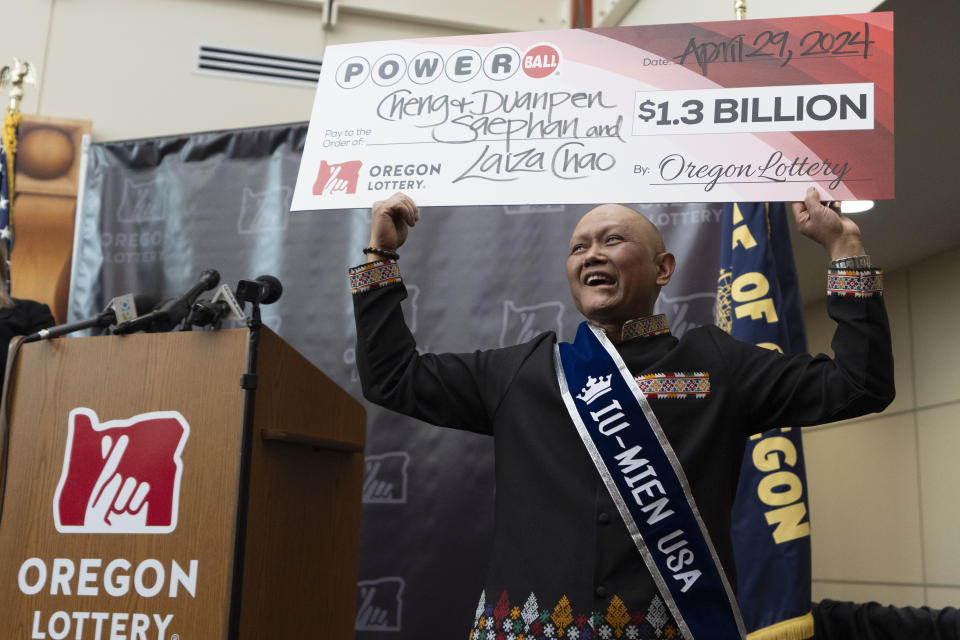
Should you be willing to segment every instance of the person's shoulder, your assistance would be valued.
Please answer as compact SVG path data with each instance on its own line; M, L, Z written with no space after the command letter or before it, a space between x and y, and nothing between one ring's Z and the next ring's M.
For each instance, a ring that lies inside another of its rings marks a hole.
M40 302L35 300L30 299L12 298L11 299L15 306L26 308L45 308L49 309L49 306L45 303Z
M712 323L695 327L686 331L679 340L678 348L703 352L707 350L721 354L728 353L746 344L738 340L722 329Z
M14 303L15 308L23 309L29 312L44 312L48 314L52 314L49 305L35 300L27 299L11 298Z
M547 331L544 331L536 335L525 343L533 345L546 344L551 345L557 342L558 338L556 332L551 330Z
M686 331L680 338L681 342L710 340L714 341L721 340L734 340L727 333L714 324L711 323L691 328Z
M507 345L486 349L478 349L478 354L484 354L495 361L502 363L507 368L519 367L532 359L536 361L549 355L552 359L553 346L558 340L555 331L544 331L525 341L512 345Z
M50 308L47 304L38 301L27 299L12 298L14 305L13 309L22 317L27 319L34 331L35 330L49 327L54 325L55 321Z
M508 344L503 344L500 346L487 349L480 349L480 351L484 351L510 353L527 353L547 348L552 349L552 347L558 340L557 334L553 331L544 331L524 341L512 345Z

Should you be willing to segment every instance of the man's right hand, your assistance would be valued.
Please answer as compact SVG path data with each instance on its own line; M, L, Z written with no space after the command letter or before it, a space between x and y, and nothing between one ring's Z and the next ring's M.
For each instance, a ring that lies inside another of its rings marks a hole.
M396 251L406 240L409 228L415 225L419 219L418 208L410 197L402 193L396 193L385 200L375 202L372 207L371 214L371 230L369 247L390 251ZM372 261L380 259L376 254L367 253L368 259Z

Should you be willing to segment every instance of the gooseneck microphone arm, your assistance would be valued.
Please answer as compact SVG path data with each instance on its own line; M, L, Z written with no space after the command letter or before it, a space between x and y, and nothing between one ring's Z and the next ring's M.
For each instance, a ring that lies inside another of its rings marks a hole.
M71 333L91 328L103 328L115 322L116 317L113 310L107 310L96 316L72 323L68 323L40 330L24 338L23 343L26 343L54 338Z
M23 343L27 343L42 340L52 339L60 336L91 328L103 329L118 322L118 306L128 298L133 297L132 304L134 312L155 307L156 301L152 296L140 294L132 296L128 294L114 298L108 306L99 314L89 318L44 329L31 334L24 338Z

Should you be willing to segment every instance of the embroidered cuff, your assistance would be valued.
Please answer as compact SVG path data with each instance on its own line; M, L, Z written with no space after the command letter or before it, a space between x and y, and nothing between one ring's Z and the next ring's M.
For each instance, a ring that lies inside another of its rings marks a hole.
M357 266L349 269L348 272L351 290L351 294L355 294L401 282L398 264L395 260L383 259Z
M883 284L883 270L874 268L859 270L838 270L832 269L828 270L827 294L831 296L852 296L861 298L882 296Z
M645 396L661 399L704 398L710 398L710 378L708 372L671 372L667 373L655 373L638 376L634 379Z

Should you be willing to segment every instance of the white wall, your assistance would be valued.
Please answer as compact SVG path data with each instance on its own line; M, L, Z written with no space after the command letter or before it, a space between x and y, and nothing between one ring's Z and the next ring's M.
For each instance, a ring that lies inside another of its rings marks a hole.
M508 0L494 0L483 5L429 0L406 4L385 0L344 2L336 26L325 31L320 3L288 3L259 0L0 0L0 13L5 19L4 37L0 38L0 62L9 63L14 55L34 63L40 71L40 87L28 87L23 113L93 120L94 140L103 141L308 120L314 96L313 88L193 74L194 46L200 42L320 60L327 44L406 38L455 35L474 31L561 28L567 4L564 0L525 1L521 12ZM478 6L491 18L480 24Z
M43 70L53 0L34 0L27 2L20 0L0 0L0 16L3 16L3 32L0 38L0 66L12 64L13 56L31 63L38 69ZM34 86L26 86L25 98L21 105L22 113L37 113L38 95L38 88ZM5 112L8 97L5 90L2 95ZM58 114L62 117L70 117L70 114Z
M960 314L960 299L957 294L960 277L960 249L954 249L885 276L885 299L890 319L894 349L897 398L883 413L804 431L812 531L814 600L826 598L863 602L872 600L900 606L957 606L960 601L960 553L956 552L960 519L956 493L960 483L960 467L955 459L960 447L960 339L954 326ZM831 353L829 345L834 326L821 302L807 307L806 320L811 353Z
M49 21L45 31L40 24L44 12L37 10L29 27L31 43L45 41L41 54L29 53L41 61L41 87L29 91L23 112L93 120L95 140L134 138L203 130L223 129L308 120L315 91L311 88L193 74L194 46L200 42L320 59L328 42L457 33L448 29L357 16L347 28L324 32L320 9L261 2L225 2L214 0L87 0L83 2L47 1ZM14 55L12 42L2 45L3 56Z
M40 86L28 88L23 113L93 120L94 140L103 141L308 120L314 95L313 88L198 75L192 72L195 45L200 42L321 60L327 44L463 34L468 32L555 29L568 26L570 0L489 0L481 4L464 0L342 0L336 26L325 31L319 0L0 0L0 14L5 20L4 36L0 39L0 63L7 63L15 56L34 62L40 71ZM649 24L701 20L731 20L733 3L714 0L595 0L595 22L632 7L622 24ZM774 0L748 0L750 17L867 11L877 3L872 0L813 0L801 5Z

